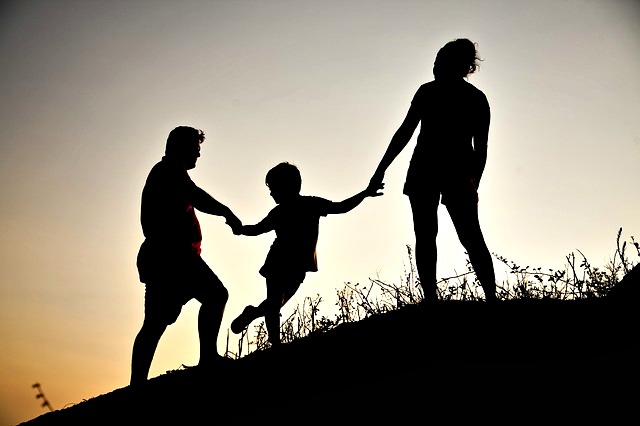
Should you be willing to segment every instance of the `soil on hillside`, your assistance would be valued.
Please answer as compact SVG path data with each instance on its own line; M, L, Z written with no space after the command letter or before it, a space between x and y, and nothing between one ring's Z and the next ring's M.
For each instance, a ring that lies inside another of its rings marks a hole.
M42 415L20 425L27 426L117 424L241 425L264 422L280 424L404 424L418 420L446 419L448 424L471 419L515 424L536 419L555 422L604 419L610 424L635 413L638 395L637 300L640 270L636 267L607 298L571 302L548 300L508 301L492 305L481 302L443 302L410 306L354 323L343 324L328 332L317 332L279 348L252 353L217 370L203 371L196 368L171 372L150 380L138 389L124 387L64 409Z

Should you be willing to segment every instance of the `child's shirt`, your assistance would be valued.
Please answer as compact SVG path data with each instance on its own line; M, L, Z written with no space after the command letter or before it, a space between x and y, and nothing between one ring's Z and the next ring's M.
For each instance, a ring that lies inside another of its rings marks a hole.
M276 238L272 244L264 264L260 270L260 274L265 277L275 274L294 272L314 272L318 270L316 250L320 217L328 215L328 209L332 202L321 197L309 196L301 196L280 204L271 210L261 223L276 232Z

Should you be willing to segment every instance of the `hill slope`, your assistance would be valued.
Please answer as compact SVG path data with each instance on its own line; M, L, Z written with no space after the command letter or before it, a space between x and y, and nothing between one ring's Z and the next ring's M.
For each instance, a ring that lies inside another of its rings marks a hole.
M217 371L182 370L170 372L151 380L140 389L122 388L61 410L42 415L21 425L26 426L118 424L180 424L241 425L261 422L291 424L408 423L420 418L431 419L446 417L449 424L467 418L518 423L525 419L554 417L555 422L606 417L609 424L634 412L638 399L637 307L640 269L636 266L607 298L572 302L547 300L507 301L492 306L481 302L442 302L431 305L412 305L355 323L343 324L328 332L312 334L276 350L270 349L250 354Z

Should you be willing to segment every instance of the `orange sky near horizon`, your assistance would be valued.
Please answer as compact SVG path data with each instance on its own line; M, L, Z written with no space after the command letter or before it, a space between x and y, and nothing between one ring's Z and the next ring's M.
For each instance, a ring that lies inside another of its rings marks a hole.
M594 266L602 267L614 253L616 232L622 226L624 240L640 234L638 187L640 148L640 4L632 0L441 1L393 0L151 1L5 1L0 4L0 94L1 179L0 334L4 342L0 357L0 425L13 425L45 413L31 384L39 382L56 410L128 385L131 345L142 322L144 287L138 281L135 259L142 237L139 221L140 194L149 169L162 157L168 131L181 124L202 128L207 135L197 167L189 173L195 182L229 207L246 223L256 223L274 206L263 179L267 171L282 160L298 164L303 178L302 193L339 201L364 189L419 85L430 80L436 50L453 38L466 37L478 43L483 63L469 81L487 94L492 110L488 160L479 195L480 220L490 250L522 265L562 268L566 255L580 249ZM407 266L406 245L413 244L411 214L402 186L415 138L387 171L385 196L367 199L351 213L321 219L318 248L319 272L310 274L288 310L308 296L322 295L325 312L330 311L343 282L364 283L374 277L397 283ZM220 218L199 214L203 235L203 256L231 293L218 343L223 350L230 321L248 304L264 296L264 280L257 274L274 235L235 237ZM191 301L160 343L150 376L197 362L196 301ZM445 210L440 210L438 276L449 276L465 269L464 254ZM498 281L507 275L496 261Z

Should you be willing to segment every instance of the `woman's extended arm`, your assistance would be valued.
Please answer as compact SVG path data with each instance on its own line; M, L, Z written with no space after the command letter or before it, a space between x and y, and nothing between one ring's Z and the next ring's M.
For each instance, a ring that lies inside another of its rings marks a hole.
M384 175L387 169L408 143L412 136L420 120L419 112L416 107L411 106L405 118L400 126L395 133L373 176L370 181L369 188L379 188L384 178Z
M332 203L327 210L327 214L341 214L346 213L352 210L360 204L365 198L370 197L375 197L383 195L380 191L384 188L384 184L380 183L377 187L369 186L364 190L342 201Z

